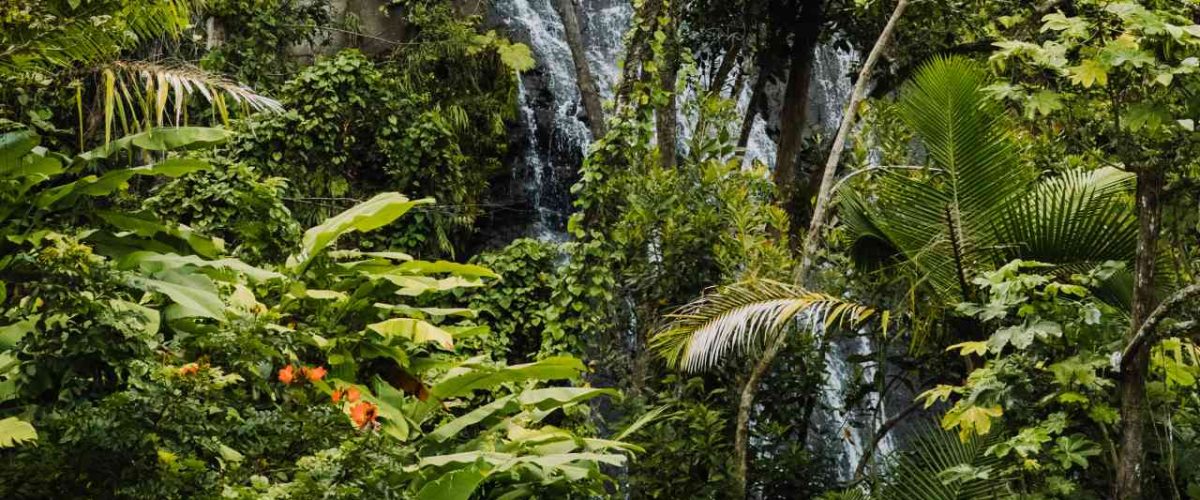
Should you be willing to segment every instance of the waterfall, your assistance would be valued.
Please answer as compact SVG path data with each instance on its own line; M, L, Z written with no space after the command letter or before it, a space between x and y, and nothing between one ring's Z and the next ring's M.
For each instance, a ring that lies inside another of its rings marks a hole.
M544 240L565 240L564 223L570 211L569 188L593 138L583 120L584 113L573 60L561 21L550 0L493 0L491 14L495 24L502 25L513 38L530 46L537 62L536 68L521 75L518 87L520 132L524 144L513 173L537 215L531 233ZM833 446L839 480L849 480L878 424L864 408L842 409L843 404L856 376L856 364L847 360L868 354L874 349L867 337L858 336L833 340L825 359L828 375L820 396L822 405L833 410L816 412L814 434ZM624 39L634 12L629 0L578 0L587 62L603 98L610 99L620 74L617 63L623 56ZM809 123L831 137L839 126L852 85L849 76L859 56L854 52L837 49L832 42L817 46L809 95ZM756 160L773 167L777 147L769 132L778 126L773 117L759 116L754 120L744 158L747 166ZM688 115L686 101L696 99L692 90L680 96L680 146L686 146L695 118ZM740 111L748 107L752 85L745 85L736 99ZM881 442L876 456L886 455L894 444L890 436ZM873 392L861 405L867 409L883 404ZM862 378L872 381L875 367L864 366ZM778 109L779 95L773 95L771 109ZM637 326L637 317L632 317L630 323Z
M864 453L864 447L869 445L880 423L872 409L879 408L879 418L886 418L885 404L876 392L870 392L857 408L842 408L856 375L855 364L848 359L870 355L874 347L868 337L858 335L847 338L843 337L833 340L825 357L827 378L821 392L821 402L825 407L835 409L818 416L818 434L835 442L838 479L843 481L852 479L853 472ZM808 113L809 121L828 137L832 137L840 126L853 85L850 76L860 55L851 50L839 50L831 41L816 47L813 71L809 92ZM894 441L890 432L878 445L875 457L886 456L894 447ZM872 381L878 367L868 363L862 366L862 380Z

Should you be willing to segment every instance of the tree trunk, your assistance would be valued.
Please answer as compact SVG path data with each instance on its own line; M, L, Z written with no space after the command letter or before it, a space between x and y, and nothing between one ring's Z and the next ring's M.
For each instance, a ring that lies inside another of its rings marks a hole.
M795 277L795 281L800 284L805 283L816 250L820 243L821 228L832 194L832 187L835 181L836 170L848 136L856 116L856 110L863 96L874 65L889 42L899 20L909 0L898 0L895 8L864 63L848 103L826 164L818 197ZM758 383L787 339L781 334L769 345L753 368L747 382L742 388L735 440L735 458L736 464L734 481L740 497L745 497L746 489L747 448L749 431L748 424Z
M209 16L206 21L206 38L205 49L208 51L213 51L223 46L225 41L225 31L223 22L215 16Z
M667 39L663 44L663 62L659 68L659 85L662 91L666 93L665 101L656 108L656 131L658 140L660 165L666 169L672 169L676 167L678 128L676 83L680 61L680 50L677 31L676 13L680 4L678 0L671 5L668 13L669 19L662 29L667 35Z
M758 115L764 97L766 78L761 70L755 76L750 98L745 115L742 122L736 147L737 147L739 158L744 154L744 150L748 143L750 135L753 129L754 120Z
M571 0L554 0L553 5L559 16L564 27L566 41L570 49L576 73L577 84L585 111L587 115L588 125L594 139L602 137L605 132L605 123L601 97L589 67L583 43L582 29L579 20L575 3Z
M789 214L792 228L795 233L807 224L809 200L800 193L797 170L798 157L802 146L807 119L808 97L815 50L824 18L824 0L806 0L801 11L802 20L795 25L793 33L794 40L786 90L780 114L780 133L773 177L782 205Z
M721 63L709 84L709 92L719 95L723 94L724 87L729 75L737 65L736 63L742 48L742 43L737 42L733 42L727 50L723 54ZM736 93L729 97L736 99Z
M1150 343L1142 342L1133 346L1132 351L1123 359L1120 383L1121 407L1121 438L1116 480L1114 484L1114 497L1121 499L1138 499L1143 497L1142 489L1144 466L1144 433L1147 413L1145 380L1148 369ZM1151 166L1138 170L1136 194L1139 226L1134 271L1134 284L1131 323L1127 339L1131 344L1156 305L1155 284L1155 266L1157 241L1161 216L1160 196L1162 189L1162 173L1155 167Z
M639 75L642 63L646 57L649 47L650 38L657 28L657 18L662 6L662 0L646 0L639 11L635 12L633 19L633 32L626 50L627 55L623 65L621 77L616 89L614 99L618 108L628 104L628 97L635 83L640 80Z

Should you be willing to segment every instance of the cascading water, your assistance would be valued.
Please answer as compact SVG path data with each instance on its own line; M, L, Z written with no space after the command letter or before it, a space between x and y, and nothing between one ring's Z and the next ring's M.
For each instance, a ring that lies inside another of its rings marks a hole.
M583 112L572 55L566 41L563 25L550 0L494 0L491 16L516 39L530 45L538 67L522 75L519 86L520 128L524 137L523 152L513 174L518 176L526 197L538 214L532 232L541 239L564 239L563 224L570 210L569 190L592 138L582 118ZM849 479L878 425L870 412L844 410L841 406L855 381L857 365L848 361L849 357L867 355L873 348L865 336L833 340L826 356L828 376L821 395L822 406L835 410L817 412L814 433L833 445L840 479ZM629 0L581 0L579 5L586 55L590 69L604 98L610 99L620 74L616 62L622 58L624 38L633 14ZM849 76L858 54L836 49L831 43L816 48L808 114L810 123L826 134L831 136L838 128L851 87ZM744 157L746 166L757 160L772 167L777 146L769 134L769 121L760 116L755 119ZM696 98L693 91L680 96L680 143L686 145L694 117L686 116L687 100ZM745 110L750 99L750 84L737 97L739 109ZM858 407L870 409L882 404L873 393ZM884 455L893 447L890 437L881 441L877 454ZM874 367L865 366L861 375L863 380L872 380ZM638 325L636 317L629 324Z
M563 25L549 0L498 0L492 3L492 15L512 37L529 45L537 63L535 69L521 75L519 86L520 126L525 139L524 152L513 173L521 179L526 197L537 212L532 231L537 238L549 240L562 239L564 226L570 208L569 187L574 181L575 172L592 137L581 117L583 113L571 51L567 43Z
M821 402L827 408L833 409L817 415L817 435L836 440L838 479L849 480L863 455L865 446L869 446L880 423L876 419L885 416L884 402L880 400L877 392L870 392L853 408L845 408L845 402L856 379L856 365L850 359L870 355L874 347L868 337L858 335L833 339L825 357L827 377L821 396ZM853 84L849 76L855 67L858 56L857 52L838 49L830 42L815 48L813 73L809 91L808 116L811 124L818 126L822 133L832 136L839 128ZM894 448L894 441L890 433L878 445L876 456L886 456ZM869 363L862 365L861 380L872 381L878 368Z

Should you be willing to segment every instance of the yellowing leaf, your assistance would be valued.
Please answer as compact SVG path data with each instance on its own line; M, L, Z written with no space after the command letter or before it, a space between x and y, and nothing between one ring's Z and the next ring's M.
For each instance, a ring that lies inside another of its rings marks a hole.
M965 342L953 345L946 348L946 351L950 351L958 349L961 356L967 356L973 354L982 356L987 352L988 344L986 341L977 341L973 342Z
M1090 88L1094 84L1098 84L1098 86L1105 86L1108 81L1108 77L1107 68L1101 63L1093 59L1084 59L1079 65L1069 68L1070 78L1073 83L1081 85L1086 88Z
M386 336L397 336L405 338L417 343L433 342L443 349L448 350L454 350L453 338L450 333L427 322L410 318L395 318L378 323L368 325L369 329Z
M956 427L959 429L959 438L965 441L973 433L979 435L986 435L990 430L993 418L999 418L1003 413L1003 409L998 405L987 407L968 405L964 406L960 403L943 417L942 426L945 430L950 430Z

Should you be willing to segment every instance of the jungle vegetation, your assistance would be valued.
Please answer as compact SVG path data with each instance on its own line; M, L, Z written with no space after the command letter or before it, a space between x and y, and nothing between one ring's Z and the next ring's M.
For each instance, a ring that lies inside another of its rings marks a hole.
M0 498L469 498L1200 499L1200 55L1200 1L1184 0L0 0ZM546 220L519 181L529 173L530 85L555 85L533 43L494 7L517 2L554 17L577 97L573 113L589 136L576 157L555 158L564 205ZM591 50L599 5L630 13L609 89ZM833 126L822 125L816 88L829 77L846 80ZM852 54L847 74L825 75L819 55ZM756 126L775 147L767 157L752 155Z

